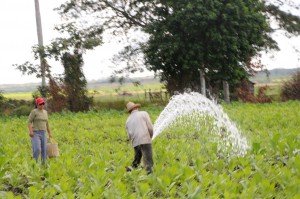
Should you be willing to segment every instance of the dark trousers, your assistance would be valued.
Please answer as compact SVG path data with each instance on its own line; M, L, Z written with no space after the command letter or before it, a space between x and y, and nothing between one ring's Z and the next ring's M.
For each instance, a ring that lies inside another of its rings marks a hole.
M144 144L134 147L134 159L132 163L132 167L135 168L137 168L139 165L141 161L142 156L143 157L144 165L146 169L147 173L151 173L152 171L153 164L152 153L152 144Z

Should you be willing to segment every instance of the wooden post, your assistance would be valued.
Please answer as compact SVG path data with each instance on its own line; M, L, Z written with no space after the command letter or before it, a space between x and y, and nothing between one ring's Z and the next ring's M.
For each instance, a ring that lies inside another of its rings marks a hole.
M223 85L224 95L224 99L227 104L231 103L230 102L230 98L229 85L227 81L223 80Z
M201 94L205 96L206 98L206 91L205 78L203 70L199 69L200 77L200 82L201 90Z
M153 97L151 91L151 89L149 89L149 95L150 101L153 101Z

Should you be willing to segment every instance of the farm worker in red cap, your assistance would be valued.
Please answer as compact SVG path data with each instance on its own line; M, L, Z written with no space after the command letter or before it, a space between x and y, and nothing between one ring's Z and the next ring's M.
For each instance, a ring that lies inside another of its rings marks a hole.
M48 132L49 136L49 138L52 138L52 134L49 127L48 120L48 116L47 112L44 108L45 103L43 98L40 97L36 99L36 108L32 110L30 114L28 119L28 123L29 135L31 139L33 152L33 158L35 158L38 162L38 158L41 153L41 158L42 164L44 164L46 160L47 156L47 138L46 131Z
M152 172L153 163L152 154L152 146L151 141L152 143L153 130L153 126L150 118L148 113L145 111L139 111L140 104L136 104L132 102L128 102L127 105L127 110L130 114L126 122L126 130L128 138L132 141L132 144L134 148L134 159L132 163L132 168L137 168L141 161L142 156L143 157L144 163L144 165L146 169L148 174ZM131 170L128 167L127 170Z

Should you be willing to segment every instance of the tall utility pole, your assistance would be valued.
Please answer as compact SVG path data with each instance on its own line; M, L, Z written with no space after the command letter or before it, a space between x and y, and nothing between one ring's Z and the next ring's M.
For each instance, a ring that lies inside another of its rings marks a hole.
M41 17L39 5L39 0L35 0L35 4L36 22L37 28L38 44L40 48L43 48L43 37L42 30ZM45 62L44 58L40 53L40 63L42 79L42 97L46 98L45 89L46 85L45 76Z

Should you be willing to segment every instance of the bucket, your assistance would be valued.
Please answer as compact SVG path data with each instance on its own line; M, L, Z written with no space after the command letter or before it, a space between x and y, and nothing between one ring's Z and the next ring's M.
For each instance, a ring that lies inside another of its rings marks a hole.
M49 140L51 141L47 143L47 149L48 157L50 158L59 157L59 154L58 143L56 142L52 139Z

